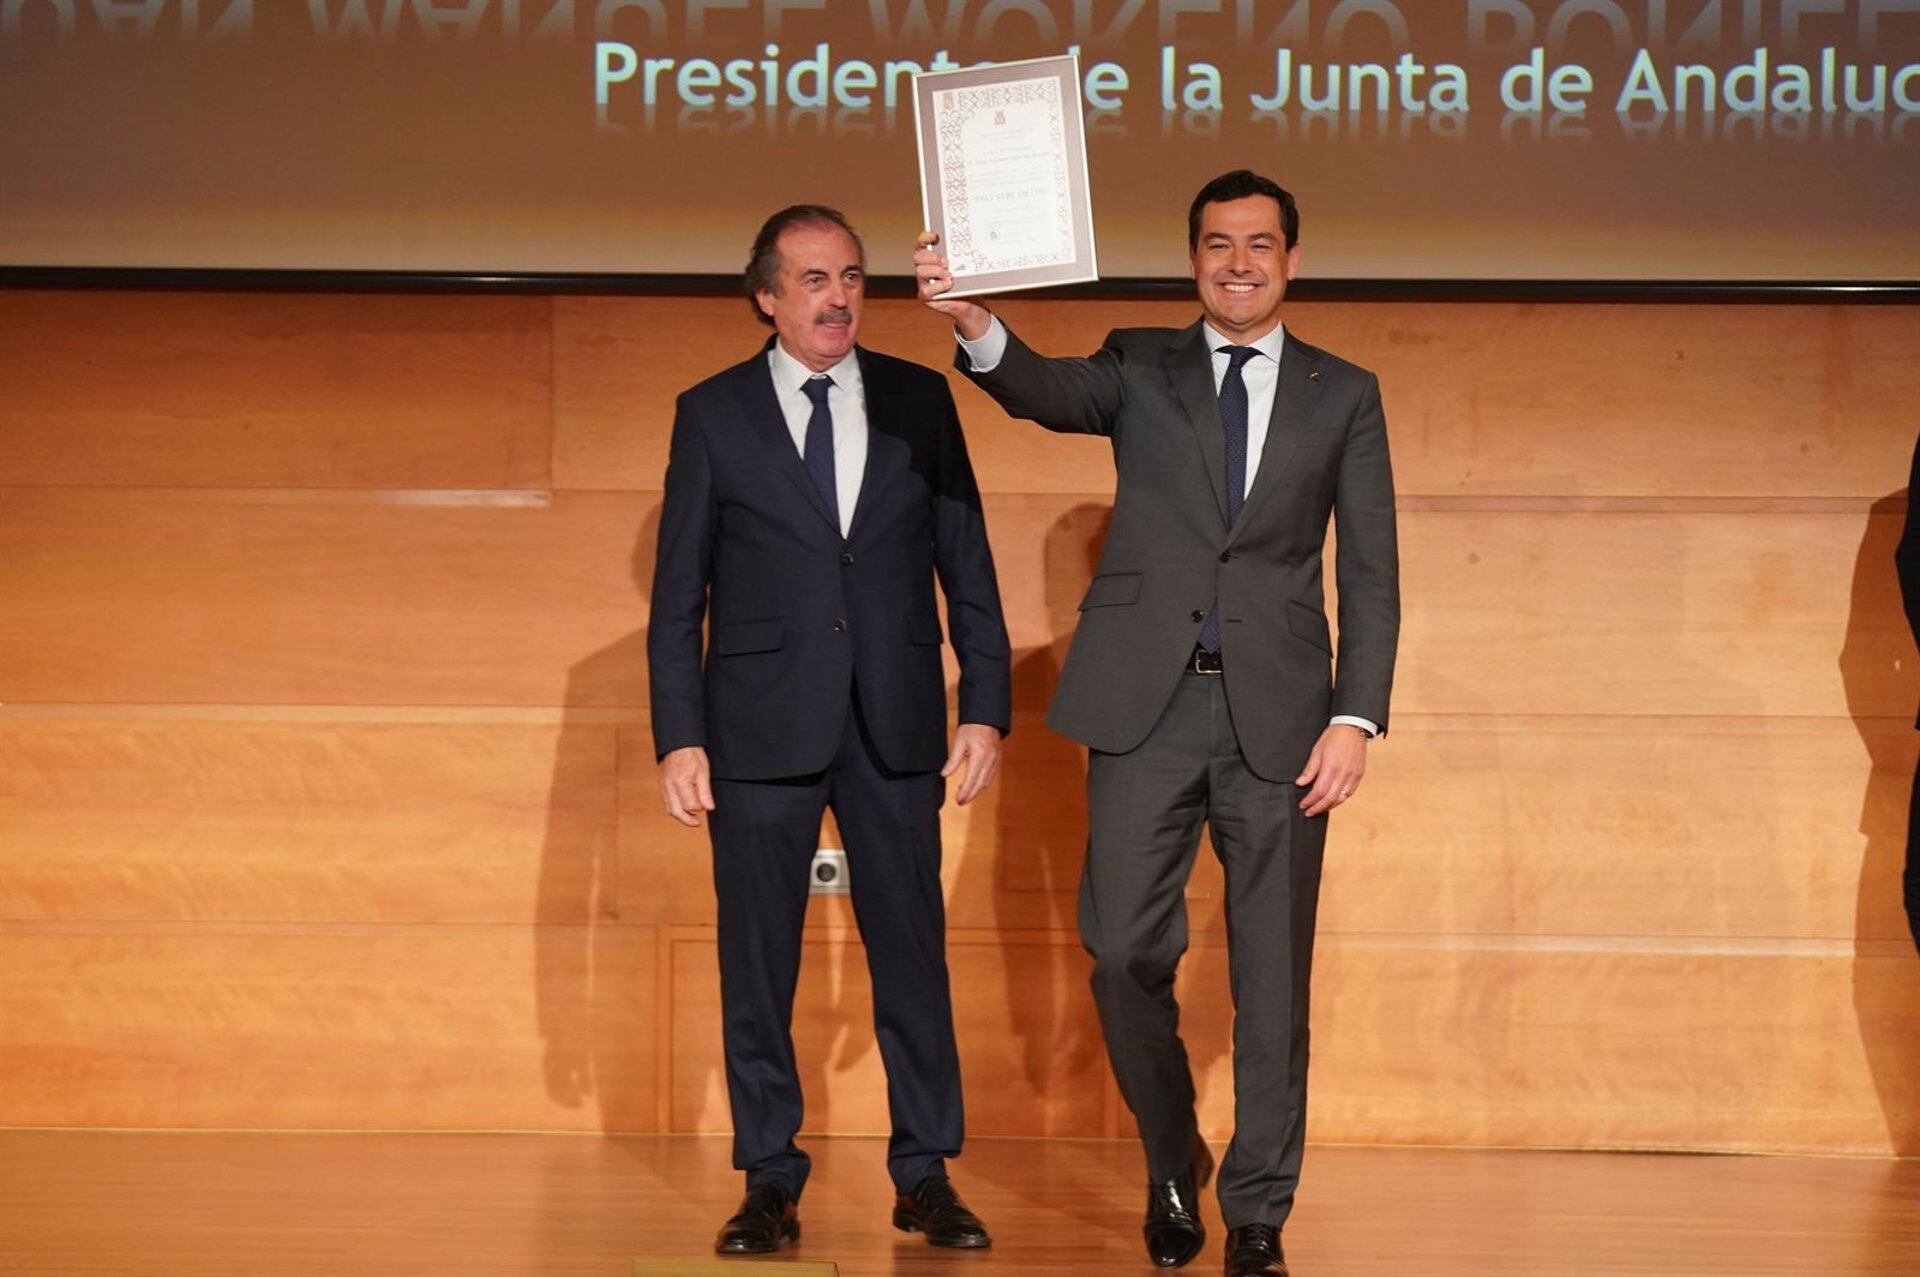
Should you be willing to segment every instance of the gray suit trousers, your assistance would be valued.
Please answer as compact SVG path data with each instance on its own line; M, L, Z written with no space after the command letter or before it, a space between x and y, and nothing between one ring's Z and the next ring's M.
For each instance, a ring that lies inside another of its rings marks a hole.
M1189 940L1184 896L1204 820L1225 871L1234 1028L1235 1133L1219 1172L1218 1191L1225 1225L1282 1224L1291 1210L1304 1150L1310 968L1327 818L1307 818L1297 805L1304 791L1290 783L1263 780L1249 769L1233 728L1224 683L1228 675L1186 674L1144 743L1125 753L1091 752L1088 777L1090 833L1079 903L1081 939L1094 960L1093 988L1114 1074L1141 1131L1151 1181L1172 1179L1188 1166L1199 1140L1190 1067L1179 1033L1173 977Z

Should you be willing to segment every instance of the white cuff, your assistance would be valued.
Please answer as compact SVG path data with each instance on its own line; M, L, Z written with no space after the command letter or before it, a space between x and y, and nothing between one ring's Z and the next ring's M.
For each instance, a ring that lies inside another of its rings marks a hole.
M991 316L988 330L977 339L969 340L961 336L956 327L955 334L958 345L968 356L972 371L978 373L991 372L1003 358L1007 343L1007 330L997 316Z
M1367 719L1355 716L1343 715L1336 715L1331 718L1330 724L1343 724L1353 726L1361 729L1371 738L1376 738L1382 735L1378 725Z

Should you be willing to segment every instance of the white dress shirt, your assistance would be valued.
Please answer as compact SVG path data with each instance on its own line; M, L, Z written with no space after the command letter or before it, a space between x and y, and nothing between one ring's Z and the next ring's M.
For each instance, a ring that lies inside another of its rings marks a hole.
M827 399L831 415L836 498L841 535L848 535L865 470L868 447L868 422L857 352L852 352L825 372L833 383ZM803 386L816 375L776 341L768 357L776 395L796 449L804 461L806 436L814 407Z
M1279 369L1285 341L1284 325L1278 325L1269 333L1249 344L1260 353L1245 362L1241 375L1249 398L1247 460L1243 482L1243 500L1251 489L1264 452L1278 381ZM967 354L974 372L990 372L1004 356L1008 333L997 316L993 316L985 334L971 341L955 333L959 345ZM1229 356L1221 351L1221 347L1240 344L1229 340L1203 321L1203 335L1210 351L1216 397L1230 365ZM1335 715L1329 722L1353 725L1371 737L1380 735L1378 725L1359 716Z

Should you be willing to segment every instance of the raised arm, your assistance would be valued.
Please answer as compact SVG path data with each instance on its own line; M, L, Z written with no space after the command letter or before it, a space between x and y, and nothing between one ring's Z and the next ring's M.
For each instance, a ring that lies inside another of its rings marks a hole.
M1012 416L1032 420L1048 429L1060 432L1111 435L1124 400L1122 369L1123 356L1111 337L1096 354L1085 358L1048 358L1031 350L985 307L969 300L943 297L954 286L945 256L939 252L937 234L928 231L919 238L914 259L920 297L927 306L953 320L959 345L955 366L984 389Z

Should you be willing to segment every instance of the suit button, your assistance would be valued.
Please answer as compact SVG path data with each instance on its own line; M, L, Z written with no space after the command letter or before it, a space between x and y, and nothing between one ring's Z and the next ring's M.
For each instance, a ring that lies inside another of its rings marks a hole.
M1195 622L1202 622L1205 618L1205 614L1200 610L1196 609L1191 614L1191 620Z
M843 619L836 619L834 623L834 628L836 632L844 632L847 628L847 622Z
M850 565L854 562L854 556L849 552L843 552L840 557L841 564Z
M1230 562L1233 556L1231 550L1223 550L1219 556L1219 562L1224 563Z

